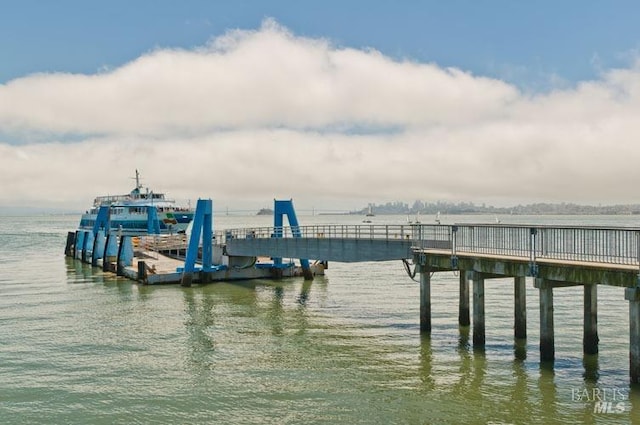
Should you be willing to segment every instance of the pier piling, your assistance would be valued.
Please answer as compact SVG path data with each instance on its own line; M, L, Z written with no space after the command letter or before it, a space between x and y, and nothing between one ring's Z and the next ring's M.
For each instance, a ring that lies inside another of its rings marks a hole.
M111 271L111 264L117 261L118 249L118 238L116 233L110 232L107 235L105 245L105 251L103 261L103 271Z
M583 348L584 354L598 354L598 344L599 340L597 328L597 284L584 284L584 320L583 343Z
M84 245L86 232L82 231L76 231L76 238L74 253L74 258L82 260L83 258Z
M82 255L82 262L89 263L90 259L89 254L93 255L93 249L95 240L94 233L90 231L85 231L85 238Z
M420 329L422 333L431 333L431 293L430 280L431 278L429 269L424 266L421 266L420 277Z
M518 276L514 278L514 335L515 339L526 339L527 335L526 322L527 324L526 307L526 277L522 276Z
M460 326L470 326L470 316L469 293L469 279L466 271L460 269L459 274L460 283L459 296L459 318L458 316Z
M94 239L94 243L92 253L92 257L91 262L92 266L97 266L98 259L103 259L104 255L105 247L105 235L103 230L99 230L96 234Z
M535 278L535 286L539 289L540 297L540 357L541 361L553 361L555 357L554 335L553 306L553 285L549 281L539 278Z
M68 232L65 250L65 255L68 256L72 257L74 256L73 252L75 244L75 232Z
M118 249L116 269L116 274L120 276L124 276L124 268L131 265L134 255L132 237L127 235L120 236L120 243Z
M473 273L473 343L474 347L483 348L485 344L485 290L484 286L485 280L479 273Z
M630 334L629 357L630 380L632 384L640 384L640 287L625 288L625 299L629 301L629 326Z

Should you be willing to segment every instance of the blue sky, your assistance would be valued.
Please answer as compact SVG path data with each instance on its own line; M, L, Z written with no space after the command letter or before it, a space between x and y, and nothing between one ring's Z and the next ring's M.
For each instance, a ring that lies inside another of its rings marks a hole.
M640 3L632 1L540 1L530 2L508 1L335 1L249 1L245 0L223 1L190 0L184 1L148 0L102 2L76 0L38 1L3 1L0 17L0 49L3 65L0 69L0 83L35 72L93 73L107 67L117 67L155 48L190 48L203 45L212 38L234 28L247 29L257 28L266 17L272 18L298 35L325 38L340 46L377 49L386 55L460 68L476 74L497 77L529 90L544 90L555 84L569 84L595 78L602 69L628 65L631 53L640 50L640 32L637 27Z
M640 203L635 184L640 178L640 30L636 29L640 3L625 1L594 2L574 1L321 1L41 1L0 1L0 182L0 207L23 206L85 209L95 195L128 192L134 168L140 170L146 184L180 199L214 198L219 206L241 209L265 207L274 198L294 198L301 208L356 209L370 202L403 201L467 201L505 206L531 202Z

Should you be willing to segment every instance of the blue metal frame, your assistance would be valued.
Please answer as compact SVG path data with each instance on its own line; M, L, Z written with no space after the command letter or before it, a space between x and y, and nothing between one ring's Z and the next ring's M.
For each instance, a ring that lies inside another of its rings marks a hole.
M292 199L286 200L274 200L274 235L276 238L284 236L283 235L284 216L286 215L294 237L302 237L297 217L295 211ZM308 270L310 267L308 259L300 259L300 262L303 269ZM273 258L275 267L282 264L282 258Z
M185 260L184 267L181 271L185 274L192 274L196 269L196 261L201 237L202 235L202 270L206 272L214 271L222 269L222 266L213 266L212 261L213 227L213 208L211 199L198 199L197 204L196 211L194 216L191 234Z
M93 228L93 233L95 237L100 229L104 229L104 233L107 234L110 229L110 206L100 206Z
M156 206L147 206L147 234L160 234L160 225Z

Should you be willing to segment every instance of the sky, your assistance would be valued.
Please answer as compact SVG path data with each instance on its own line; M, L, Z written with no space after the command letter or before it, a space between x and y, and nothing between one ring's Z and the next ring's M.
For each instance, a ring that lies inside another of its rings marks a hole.
M464 202L502 206L539 202L571 202L596 205L640 203L635 184L640 180L640 43L640 3L629 1L376 1L155 1L0 0L0 208L31 207L73 210L86 210L96 195L127 193L137 168L147 186L182 201L211 197L216 208L249 209L271 206L273 199L293 199L299 209L346 210L389 201Z

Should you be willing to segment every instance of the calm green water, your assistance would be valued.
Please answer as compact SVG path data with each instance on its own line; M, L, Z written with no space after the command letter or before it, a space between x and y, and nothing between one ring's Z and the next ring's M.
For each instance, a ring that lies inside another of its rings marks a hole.
M306 284L302 279L213 284L185 289L178 286L144 287L63 257L67 231L75 229L79 216L48 216L44 217L1 217L0 225L0 423L5 424L227 424L463 424L640 423L640 392L628 388L628 306L622 289L603 287L599 290L600 355L584 359L582 352L582 292L580 288L555 289L556 361L553 369L539 366L538 293L528 281L528 339L525 347L513 347L513 288L510 280L486 281L486 351L475 352L469 342L471 334L457 325L458 277L451 273L435 275L432 281L433 332L429 338L419 336L419 285L408 278L399 262L350 264L331 263L326 276ZM539 223L639 225L629 217L505 217L502 222ZM216 217L215 229L248 225L269 225L269 217ZM594 412L594 401L580 396L596 392L615 404L622 400L622 413ZM331 223L358 224L362 217L334 216L302 217L302 224ZM401 223L407 217L375 217L377 223ZM458 221L493 221L493 217L454 217ZM514 352L523 351L527 358L518 359Z

